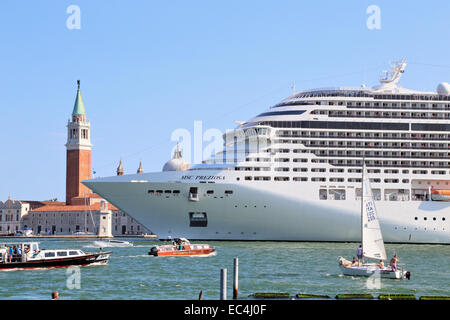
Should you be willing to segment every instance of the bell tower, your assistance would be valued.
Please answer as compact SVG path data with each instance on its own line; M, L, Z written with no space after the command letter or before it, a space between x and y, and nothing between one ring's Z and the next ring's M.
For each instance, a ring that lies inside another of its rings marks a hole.
M66 204L70 204L73 197L83 197L92 192L80 182L91 178L91 152L92 146L90 142L90 122L86 120L86 115L83 101L81 96L80 85L80 79L77 82L78 87L77 94L72 114L72 118L67 123L68 133L66 147L67 152L66 169Z

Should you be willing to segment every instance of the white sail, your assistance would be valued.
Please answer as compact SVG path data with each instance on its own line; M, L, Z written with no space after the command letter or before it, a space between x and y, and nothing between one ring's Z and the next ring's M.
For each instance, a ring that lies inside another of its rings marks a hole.
M386 260L386 254L383 240L378 217L376 211L374 199L370 183L365 164L363 165L363 178L362 187L363 191L361 220L362 228L362 245L364 257L377 259Z

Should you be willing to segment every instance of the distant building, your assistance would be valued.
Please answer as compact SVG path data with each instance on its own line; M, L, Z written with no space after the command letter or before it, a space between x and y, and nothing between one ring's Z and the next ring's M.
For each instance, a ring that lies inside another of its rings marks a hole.
M190 168L190 164L185 161L182 157L182 154L178 144L177 144L176 148L174 151L173 158L167 162L165 164L163 167L163 171L182 171L187 170Z
M8 200L4 202L0 201L0 235L6 235L15 233L16 231L23 230L24 225L22 225L22 221L28 214L30 210L30 204L21 201L8 199Z
M81 181L91 179L91 153L92 145L90 141L90 123L87 119L84 104L81 96L80 81L77 81L78 88L72 116L67 125L68 133L66 147L67 160L66 165L66 197L65 202L41 201L29 201L27 215L23 223L32 228L34 234L71 234L82 232L99 234L103 236L129 234L151 234L151 232L119 209L111 205L106 205L106 201L83 185ZM120 164L119 168L123 172L122 162ZM108 221L109 225L104 223Z

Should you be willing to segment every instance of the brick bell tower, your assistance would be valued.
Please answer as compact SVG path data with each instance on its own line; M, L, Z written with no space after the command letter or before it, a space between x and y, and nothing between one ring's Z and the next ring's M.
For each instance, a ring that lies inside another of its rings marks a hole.
M68 129L68 136L66 146L67 151L66 170L66 204L70 205L74 197L84 197L92 192L80 182L91 178L91 152L92 146L90 142L90 122L86 120L86 115L83 101L81 96L80 85L80 80L77 80L78 90L72 114L72 119L68 121L67 127Z

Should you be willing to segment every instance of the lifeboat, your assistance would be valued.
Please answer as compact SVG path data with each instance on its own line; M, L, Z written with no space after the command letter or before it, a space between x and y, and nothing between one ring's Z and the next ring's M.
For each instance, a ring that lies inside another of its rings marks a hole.
M450 201L450 190L432 190L431 195L431 199L434 201Z
M211 247L207 244L191 244L188 239L182 238L175 238L171 245L165 245L155 246L151 248L148 254L154 256L211 256L216 254L215 248Z

